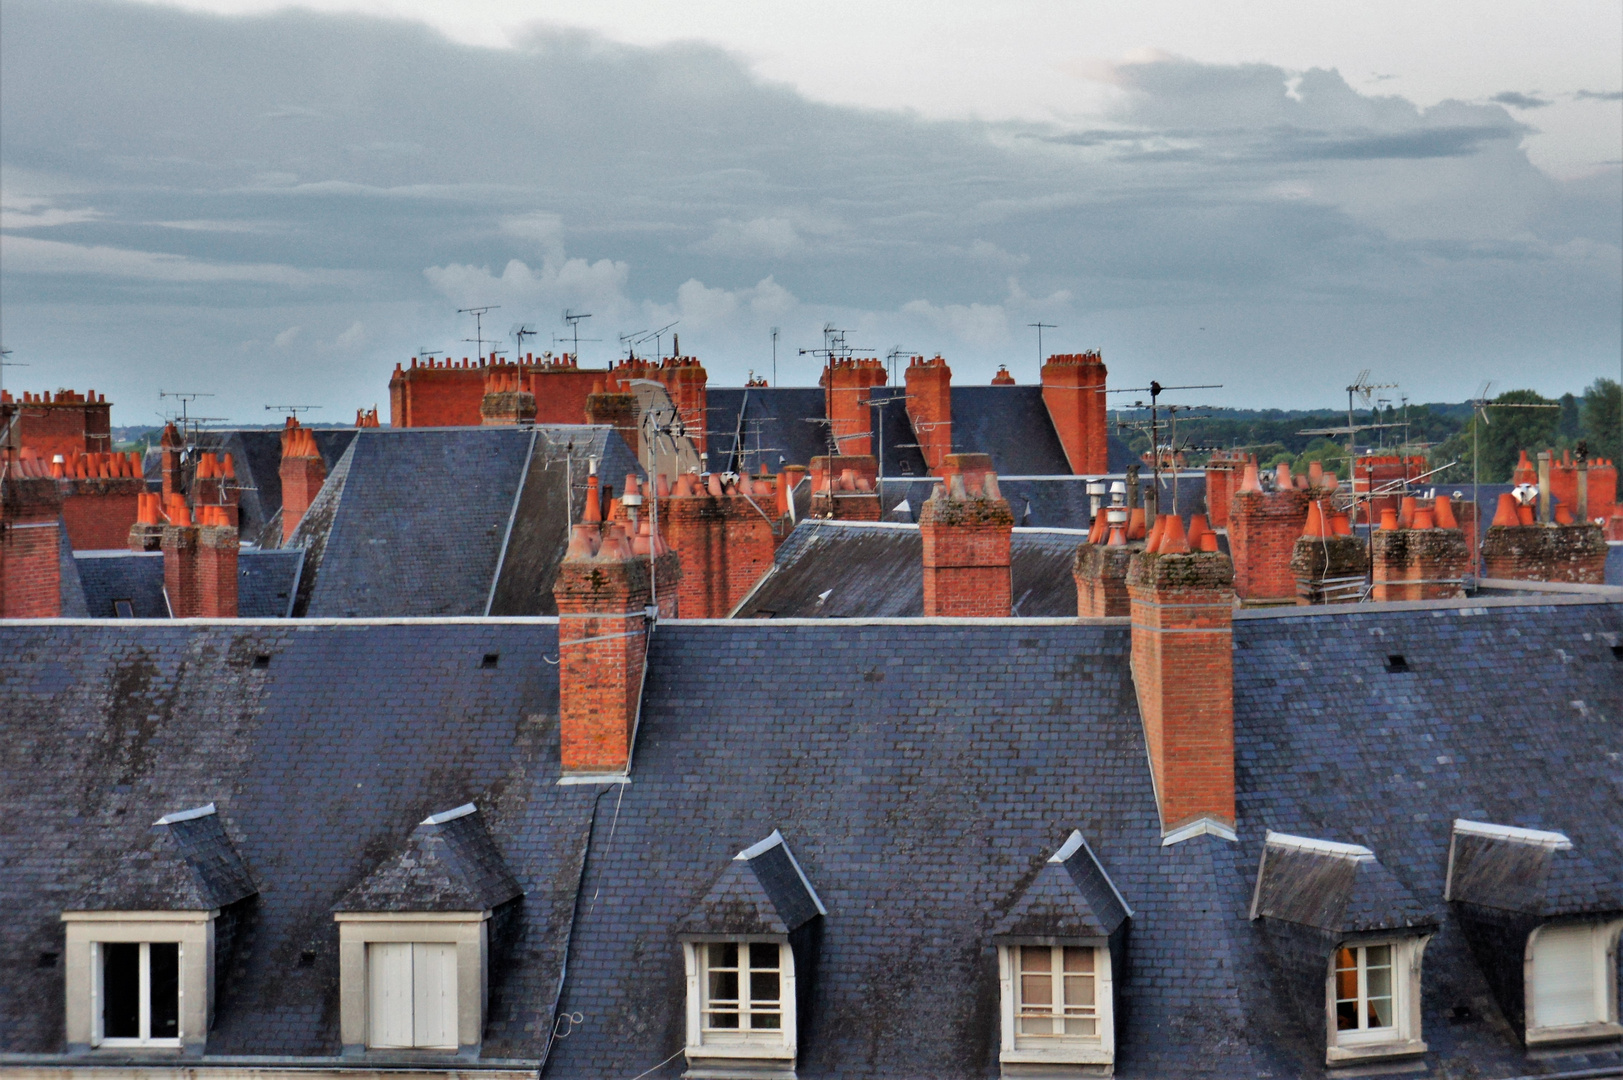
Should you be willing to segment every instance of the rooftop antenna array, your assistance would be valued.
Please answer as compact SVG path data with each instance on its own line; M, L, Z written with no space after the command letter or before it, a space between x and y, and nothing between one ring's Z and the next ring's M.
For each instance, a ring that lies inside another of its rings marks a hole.
M774 326L770 330L772 361L772 387L779 387L777 367L777 346L781 328Z
M478 349L478 359L482 363L485 356L483 347L484 341L482 334L482 315L499 309L500 305L489 305L456 310L460 314L473 314L476 320L476 339L462 339L466 342L475 342Z
M1148 408L1150 413L1148 422L1123 423L1118 419L1117 428L1138 428L1147 430L1150 437L1154 485L1153 489L1158 501L1160 496L1162 449L1160 434L1160 414L1163 409L1168 411L1173 439L1169 445L1170 459L1173 463L1173 511L1178 509L1178 474L1176 459L1175 425L1177 413L1209 406L1175 405L1162 406L1159 402L1160 394L1169 391L1222 388L1222 384L1196 384L1176 386L1164 386L1153 380L1148 386L1140 388L1125 388L1107 391L1113 393L1150 393ZM1136 409L1147 408L1141 399L1131 406Z
M222 422L225 418L221 417L193 416L189 414L189 404L197 399L216 396L212 393L188 391L175 392L159 389L159 398L174 398L180 401L181 413L178 418L160 413L160 418L168 422L179 421L183 444L184 458L191 459L198 443L197 435L199 426L204 423Z
M1481 424L1473 424L1473 507L1478 519L1478 530L1480 534L1480 522L1483 515L1479 492L1480 479L1479 472L1480 427L1492 425L1488 408L1560 409L1559 404L1549 404L1488 401L1488 395L1494 383L1488 381L1481 385L1475 397L1469 402L1476 417L1481 419ZM1479 552L1474 549L1471 553L1474 577L1479 575Z
M1347 423L1345 427L1301 429L1297 434L1330 436L1343 435L1347 436L1347 476L1351 491L1350 520L1353 527L1358 525L1357 509L1359 502L1356 480L1356 435L1363 431L1381 431L1402 426L1396 423L1382 423L1375 409L1374 390L1398 388L1398 384L1370 384L1370 369L1363 369L1351 385L1345 388L1348 395ZM1363 403L1365 408L1372 410L1370 423L1357 425L1354 418L1354 395ZM1410 478L1407 474L1407 455L1400 455L1404 458L1405 486ZM1375 492L1371 490L1365 493L1366 500L1373 498Z
M306 404L300 405L272 405L268 404L264 406L266 411L273 411L287 414L296 420L300 412L319 409L323 406Z
M896 368L897 362L901 357L913 355L911 350L897 343L886 355L887 363L889 370L889 379L892 384L897 383Z
M592 313L577 313L570 309L566 309L563 314L563 321L570 326L573 345L573 356L577 365L579 360L578 345L580 340L579 333L579 325L581 321L592 317Z
M1026 325L1037 330L1038 367L1040 372L1042 367L1044 358L1043 341L1043 330L1058 328L1056 324L1049 324L1039 321Z
M515 360L523 354L523 341L525 337L533 337L538 336L538 332L533 328L533 324L525 323L517 323L510 329L509 334L515 341Z
M799 355L813 355L821 358L826 369L837 361L853 359L858 353L877 354L875 349L849 346L846 339L846 330L835 327L832 321L824 324L822 332L824 341L822 348L807 349L802 347L798 351ZM836 456L842 453L833 430L832 418L807 418L807 422L822 424L827 428L829 453ZM861 437L857 433L848 437Z

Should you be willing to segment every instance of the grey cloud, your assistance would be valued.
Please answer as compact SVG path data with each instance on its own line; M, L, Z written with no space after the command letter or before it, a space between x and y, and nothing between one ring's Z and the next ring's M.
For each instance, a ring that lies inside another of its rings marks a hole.
M1518 109L1535 109L1552 105L1552 101L1534 96L1513 91L1505 91L1493 96L1490 100L1499 104Z
M35 241L36 267L4 265L7 344L40 369L135 400L192 371L221 382L220 409L246 419L292 378L347 405L371 405L395 359L468 336L451 310L483 289L503 297L502 319L551 323L566 304L603 300L595 359L608 359L617 333L682 317L682 340L725 382L763 364L769 324L785 326L784 349L815 342L824 319L845 321L867 344L943 351L966 380L988 379L1000 361L1031 378L1025 322L1060 322L1056 348L1102 345L1122 377L1220 376L1240 401L1313 402L1373 349L1443 394L1463 362L1544 386L1555 355L1584 370L1567 381L1577 389L1619 349L1617 176L1560 184L1532 169L1516 147L1526 130L1499 105L1446 103L1430 108L1355 91L1334 71L1170 61L1119 67L1122 107L1079 130L944 122L819 104L755 79L725 52L692 44L647 51L539 28L511 52L461 47L413 24L295 12L229 20L134 4L8 0L0 57L0 156L12 195L32 197L11 233ZM786 378L811 383L816 375L785 362Z
M1623 91L1617 91L1597 92L1585 90L1580 90L1573 94L1575 98L1582 100L1623 101Z

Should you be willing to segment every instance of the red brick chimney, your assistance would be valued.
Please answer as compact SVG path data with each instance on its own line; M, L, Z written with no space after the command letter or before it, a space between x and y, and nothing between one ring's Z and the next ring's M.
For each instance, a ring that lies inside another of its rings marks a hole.
M597 380L586 398L584 414L587 424L610 426L615 429L634 456L639 456L638 409L635 394L622 390L607 390L602 380Z
M552 591L559 611L560 753L563 774L623 774L628 772L645 668L650 596L649 560L637 557L619 525L608 525L599 539L595 525L576 525ZM660 558L674 564L677 557L668 553Z
M1534 521L1530 506L1518 506L1513 495L1506 493L1501 496L1497 513L1483 540L1481 551L1484 578L1593 584L1603 584L1607 546L1602 526L1590 522L1567 524L1542 524Z
M1211 455L1205 470L1205 498L1210 526L1215 529L1227 529L1232 498L1248 460L1246 455L1217 451Z
M1303 534L1296 540L1289 566L1296 580L1298 600L1306 604L1353 603L1362 598L1369 555L1363 538L1353 535L1348 516L1335 510L1332 502L1326 498L1310 501Z
M1098 476L1108 470L1108 435L1105 392L1107 370L1098 351L1079 354L1059 354L1051 356L1041 370L1043 397L1056 432L1064 449L1073 474Z
M63 477L59 482L63 519L72 548L81 551L115 549L125 544L128 531L137 516L137 499L145 490L139 454L98 453L78 455L64 464Z
M873 452L871 435L873 418L868 396L872 387L886 385L886 370L884 364L876 358L832 359L824 370L819 383L825 388L826 414L831 423L832 437L839 456L871 456Z
M537 412L536 397L526 386L522 371L518 365L506 364L494 364L484 369L484 392L480 407L481 423L484 427L533 423Z
M1273 491L1264 491L1255 464L1247 464L1240 489L1234 493L1230 506L1228 532L1233 563L1232 568L1234 590L1248 607L1297 603L1297 581L1291 567L1296 541L1305 529L1309 492L1293 486L1286 470Z
M1234 569L1229 557L1218 552L1188 552L1181 521L1168 520L1160 552L1134 554L1126 580L1131 602L1132 669L1155 785L1164 843L1207 832L1234 839L1235 816L1232 627Z
M871 455L848 455L814 457L811 462L811 502L809 513L812 517L839 520L877 521L882 517L877 482L877 459Z
M679 477L668 496L659 500L659 526L664 538L679 559L681 568L677 615L682 618L725 618L771 567L779 539L776 482L770 478L728 480L714 473L705 475L689 474Z
M162 481L162 492L166 500L173 494L185 494L188 489L183 469L184 440L173 423L166 423L160 435L160 457Z
M375 404L370 410L358 408L355 425L358 428L375 428L380 426L378 408Z
M128 550L139 552L151 552L160 551L162 546L163 521L161 505L162 497L157 492L143 493L137 498L137 520L130 527L127 537Z
M48 462L60 453L68 462L82 454L109 453L112 449L110 430L110 404L93 390L81 394L67 389L37 394L25 392L16 400L6 392L0 416L14 416L15 429L10 435L12 446L28 447Z
M1016 381L1005 365L1000 365L998 370L991 381L991 385L1016 385Z
M61 616L61 535L60 524L61 504L57 481L51 477L41 462L35 461L31 468L14 467L0 481L0 618L48 618Z
M1409 527L1402 527L1390 512L1383 515L1382 527L1371 534L1372 599L1378 601L1450 599L1464 596L1463 578L1469 567L1469 553L1465 533L1459 528L1449 496L1439 496L1430 503L1415 505Z
M942 357L938 354L927 362L921 355L912 357L906 371L906 406L922 456L931 472L939 474L943 459L952 452L951 371Z
M1012 613L1011 551L1013 515L1000 492L987 455L948 455L945 463L949 472L920 510L919 525L923 546L923 592L925 617L1009 617Z
M282 434L282 450L279 471L282 489L282 542L288 542L302 518L319 492L326 478L326 467L311 431L298 425L296 418L290 417Z

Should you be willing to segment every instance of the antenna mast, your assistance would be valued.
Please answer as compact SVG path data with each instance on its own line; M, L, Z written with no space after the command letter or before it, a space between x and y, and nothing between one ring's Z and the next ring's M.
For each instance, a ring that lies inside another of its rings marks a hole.
M473 314L476 319L476 339L462 339L475 342L478 349L478 359L482 364L484 359L482 328L482 318L483 314L499 309L500 305L488 305L480 307L473 307L465 309L457 309L459 314Z

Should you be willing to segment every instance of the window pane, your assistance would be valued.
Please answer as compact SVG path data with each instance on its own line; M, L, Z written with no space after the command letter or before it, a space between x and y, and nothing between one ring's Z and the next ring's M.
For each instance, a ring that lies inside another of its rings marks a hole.
M752 971L750 977L750 994L752 1007L758 1004L776 1005L779 999L779 973L775 971Z
M1021 971L1034 973L1038 972L1047 973L1052 970L1052 950L1047 947L1027 947L1019 949L1021 967Z
M139 944L121 943L101 943L103 962L102 988L103 994L103 1038L139 1038Z
M755 969L778 969L780 957L780 946L775 943L750 943L749 948L750 968Z
M1091 1036L1096 1035L1097 1021L1093 1018L1071 1017L1064 1021L1066 1034L1076 1036Z
M1382 1028L1392 1026L1392 991L1391 946L1371 946L1366 949L1366 991L1367 997L1366 1028Z
M1027 1010L1038 1007L1046 1009L1052 1005L1052 978L1048 973L1021 975L1021 996L1022 1004Z
M1336 1008L1336 1030L1355 1030L1359 1027L1358 1018L1357 956L1353 949L1343 947L1337 950L1335 978Z
M736 943L713 943L709 945L709 964L711 968L736 968L738 963L738 948Z
M1064 979L1065 1004L1068 1010L1076 1008L1092 1008L1095 1003L1095 981L1093 975L1066 975Z
M179 1037L179 943L153 943L149 946L151 1023L149 1028L151 1038L173 1039Z
M738 1000L739 979L737 971L725 971L711 970L709 980L709 999L714 1004L736 1004Z
M750 1014L750 1025L752 1029L781 1030L781 1015L776 1012L762 1013L756 1012Z
M708 1027L718 1029L735 1029L739 1027L739 1013L731 1011L709 1011Z
M1094 965L1094 949L1087 947L1065 947L1064 952L1064 971L1068 973L1091 973L1095 970Z
M1019 1033L1023 1035L1047 1035L1052 1034L1054 1021L1049 1015L1022 1015L1019 1019Z

